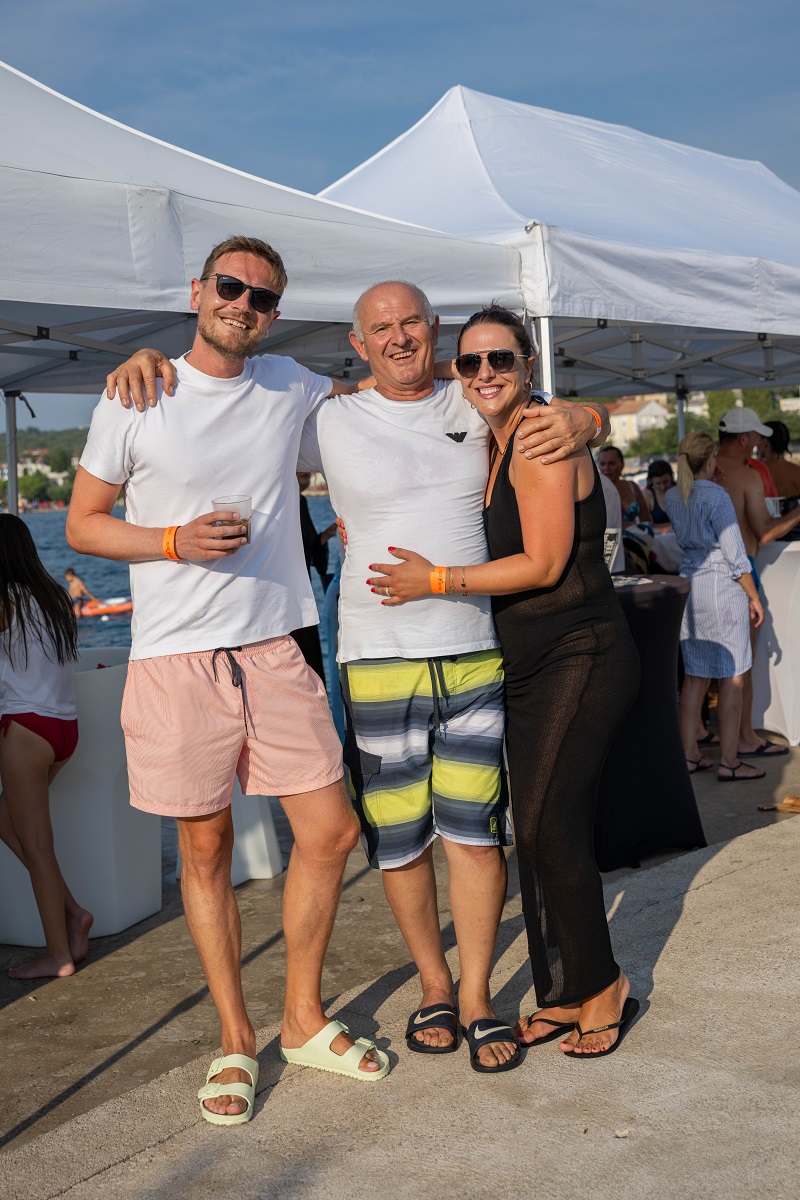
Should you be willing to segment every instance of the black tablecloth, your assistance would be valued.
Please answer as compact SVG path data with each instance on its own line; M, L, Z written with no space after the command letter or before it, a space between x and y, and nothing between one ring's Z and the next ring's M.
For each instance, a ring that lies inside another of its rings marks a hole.
M677 705L677 667L680 627L689 587L687 579L661 576L651 582L621 585L616 589L640 655L642 672L639 693L607 757L600 783L595 830L595 853L600 870L638 865L642 856L667 849L703 847L706 843L680 738Z

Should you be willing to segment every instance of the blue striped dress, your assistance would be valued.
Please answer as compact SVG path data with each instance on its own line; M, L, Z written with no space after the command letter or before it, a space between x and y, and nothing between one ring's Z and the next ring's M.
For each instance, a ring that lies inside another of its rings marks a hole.
M745 591L736 580L751 569L731 499L723 488L709 480L696 480L686 503L676 486L667 492L664 503L683 554L679 573L691 581L691 590L681 626L681 647L686 674L702 678L727 678L745 673L753 665L749 632L749 603Z

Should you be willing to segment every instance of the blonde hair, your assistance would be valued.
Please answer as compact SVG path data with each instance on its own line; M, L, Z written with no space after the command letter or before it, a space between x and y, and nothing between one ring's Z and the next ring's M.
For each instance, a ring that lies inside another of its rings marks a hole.
M677 485L684 502L688 501L695 480L705 466L716 449L716 441L705 431L695 430L686 435L680 442L677 469Z

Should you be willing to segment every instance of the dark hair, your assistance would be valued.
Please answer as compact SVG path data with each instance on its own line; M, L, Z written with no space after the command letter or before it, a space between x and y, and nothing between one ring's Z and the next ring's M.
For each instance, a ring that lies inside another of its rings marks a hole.
M23 666L27 666L28 635L32 634L46 651L50 642L59 663L64 664L77 658L77 625L71 602L65 590L48 574L38 556L32 536L27 526L19 517L3 513L0 517L0 621L7 629L15 620L24 654Z
M736 441L740 435L740 433L727 432L720 429L717 431L718 443L720 447L724 445L729 444Z
M607 444L600 447L598 451L598 458L601 453L612 452L616 453L619 457L620 462L624 465L624 457L620 449L612 444Z
M788 448L790 440L790 433L786 424L780 421L773 420L764 422L772 431L772 435L768 438L771 448L775 454L784 454Z
M665 475L669 475L673 482L675 478L671 464L665 460L654 460L648 465L647 474L648 483L654 477Z
M527 358L535 356L535 350L530 336L522 320L510 310L498 304L492 303L470 317L462 327L458 336L458 349L460 353L462 338L467 331L474 327L482 325L498 325L503 326L511 331L519 347L520 352Z
M202 269L201 278L205 278L211 274L218 260L225 255L235 253L247 253L261 259L271 268L276 291L282 294L287 285L288 279L282 258L271 246L262 240L241 235L232 235L214 247L209 254Z

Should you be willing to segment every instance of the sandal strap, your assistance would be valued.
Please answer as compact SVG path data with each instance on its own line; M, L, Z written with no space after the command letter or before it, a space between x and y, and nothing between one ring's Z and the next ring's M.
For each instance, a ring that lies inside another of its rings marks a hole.
M415 1033L422 1032L428 1029L435 1028L444 1029L455 1038L457 1031L457 1012L454 1006L447 1004L439 1004L424 1007L411 1014L406 1031L406 1039Z
M213 1060L208 1070L206 1078L207 1085L212 1077L229 1068L241 1069L250 1075L251 1087L256 1085L258 1077L259 1065L257 1060L245 1055L236 1053L221 1056Z
M252 1085L237 1083L219 1083L217 1084L207 1084L200 1088L197 1094L199 1100L215 1098L220 1095L230 1095L238 1097L243 1100L248 1108L253 1108L254 1090Z
M570 1029L574 1028L576 1023L573 1021L562 1022L540 1016L536 1013L533 1013L528 1019L529 1025L535 1021L548 1024L556 1028L566 1028Z
M375 1050L376 1046L374 1042L364 1037L359 1037L354 1043L344 1054L340 1056L342 1064L352 1069L360 1069L361 1062L367 1053L371 1050Z
M503 1022L493 1018L479 1018L470 1025L464 1032L469 1044L471 1057L475 1058L480 1049L485 1046L503 1042L511 1042L518 1046L518 1040L512 1028Z
M579 1040L586 1036L622 1027L623 1021L621 1020L602 1027L598 1027L587 1031L582 1031L580 1024L576 1022L575 1028L579 1033Z

